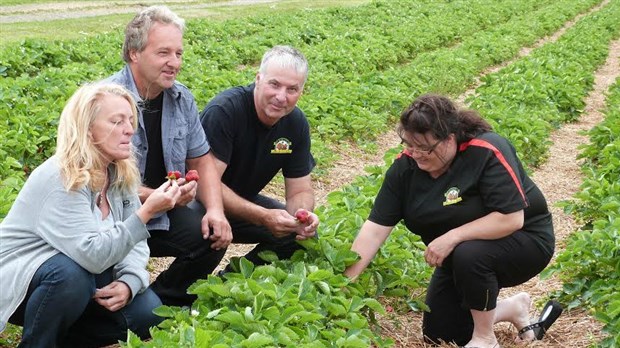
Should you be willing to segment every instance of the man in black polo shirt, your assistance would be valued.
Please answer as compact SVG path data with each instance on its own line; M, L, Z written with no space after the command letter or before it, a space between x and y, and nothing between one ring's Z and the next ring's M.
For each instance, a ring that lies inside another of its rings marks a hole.
M201 114L201 122L216 159L216 167L222 175L224 204L233 232L233 243L259 243L245 258L256 264L265 263L257 254L264 250L273 250L281 260L288 258L301 246L294 241L314 237L319 223L317 215L310 213L308 221L303 222L294 217L299 210L313 211L315 200L310 174L315 164L310 151L309 125L304 114L296 105L307 79L308 65L302 53L288 46L276 46L264 54L254 83L244 87L234 87L219 94L207 105ZM285 184L285 204L260 194L261 190L271 181L281 169Z

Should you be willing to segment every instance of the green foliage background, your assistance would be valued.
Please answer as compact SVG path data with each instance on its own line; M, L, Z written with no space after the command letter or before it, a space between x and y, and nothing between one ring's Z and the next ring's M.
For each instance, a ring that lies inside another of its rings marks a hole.
M600 3L594 0L420 1L376 1L358 7L292 11L286 14L253 16L219 22L191 19L185 37L184 67L179 79L193 91L200 109L218 92L231 86L247 84L252 80L263 51L276 44L290 44L303 50L311 64L310 78L299 105L309 117L318 167L314 178L320 180L338 155L332 150L352 140L372 151L374 137L392 127L400 111L416 96L426 91L458 96L487 68L515 57L520 49L559 29L564 23ZM368 168L368 174L328 196L328 204L317 209L322 221L321 239L305 243L306 249L289 260L273 260L273 264L254 268L241 260L237 262L238 272L227 276L226 282L214 276L198 282L189 289L200 297L191 310L163 307L159 313L168 319L161 328L153 330L153 341L146 343L131 335L128 346L326 346L388 346L392 343L372 331L373 313L382 312L377 296L397 296L408 309L424 310L423 298L430 271L421 258L422 242L399 224L359 282L351 284L340 274L357 256L349 251L351 242L368 213L386 170L399 149L387 152L384 166ZM66 100L79 85L109 76L123 66L120 57L121 31L77 40L27 40L7 46L0 54L0 142L0 219L5 216L30 171L54 152L56 121ZM620 2L612 1L580 20L556 42L548 44L483 80L484 84L468 102L490 120L498 132L512 140L529 169L545 160L551 130L578 118L584 106L583 100L592 87L594 71L605 61L609 42L620 33ZM580 201L568 208L582 216L586 229L592 228L593 234L576 234L577 241L567 246L567 256L559 257L557 271L578 273L574 278L568 277L561 298L573 305L591 306L612 338L618 335L618 300L612 293L618 293L617 214L593 215L617 210L617 189L618 147L608 146L619 132L612 120L593 134L597 147L584 150L593 176L579 196ZM610 110L618 109L618 98L610 98ZM602 343L606 347L618 346L611 338ZM593 245L589 255L582 246Z

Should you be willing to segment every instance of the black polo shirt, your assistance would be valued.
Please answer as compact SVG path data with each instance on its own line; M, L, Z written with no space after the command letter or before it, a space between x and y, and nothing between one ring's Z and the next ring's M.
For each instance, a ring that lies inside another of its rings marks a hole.
M247 199L252 199L269 183L281 169L285 178L295 178L309 175L315 165L311 151L309 125L303 112L297 107L289 114L280 119L275 125L269 128L260 122L254 104L254 84L243 87L235 87L222 92L209 102L201 114L200 119L213 153L218 159L226 163L227 167L221 181L239 195Z
M517 157L514 147L504 138L495 133L488 132L460 145L449 170L438 178L433 178L426 172L418 168L417 163L403 152L388 170L368 220L384 226L393 226L402 220L408 229L414 233L420 235L424 243L428 245L431 241L452 229L496 211L503 213L510 213L523 209L525 214L524 231L536 234L539 246L548 253L553 253L554 239L551 217L546 201L542 193L528 176Z

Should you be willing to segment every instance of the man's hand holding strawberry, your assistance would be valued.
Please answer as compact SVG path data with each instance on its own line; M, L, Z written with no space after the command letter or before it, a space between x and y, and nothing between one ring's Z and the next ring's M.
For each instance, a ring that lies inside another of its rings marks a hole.
M260 223L271 231L273 235L279 238L284 237L292 233L297 233L296 240L304 240L315 236L319 221L318 216L315 214L305 209L298 209L293 217L287 210L281 209L265 209L264 214Z
M299 225L296 230L297 234L296 240L304 240L315 236L318 227L320 222L318 216L312 212L304 209L298 209L295 214L295 219Z

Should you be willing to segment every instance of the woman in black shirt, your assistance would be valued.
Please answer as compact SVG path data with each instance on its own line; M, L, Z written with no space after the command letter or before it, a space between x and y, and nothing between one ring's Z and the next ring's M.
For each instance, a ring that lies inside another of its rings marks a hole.
M494 347L498 345L492 324L502 321L512 322L521 331L517 340L541 339L544 333L538 326L528 331L530 296L524 292L497 302L499 289L521 284L540 273L549 262L553 254L555 242L551 216L542 193L526 174L513 146L505 139L492 131L490 125L474 110L459 110L448 98L429 94L417 98L401 115L399 130L405 149L389 169L369 217L353 244L352 249L360 254L361 260L344 271L347 276L355 278L365 269L397 223L402 220L409 230L420 236L427 247L424 256L427 263L435 269L427 293L426 302L431 311L424 313L423 332L426 339L431 343L452 342L461 345L480 347ZM545 331L555 318L549 317L542 325ZM554 304L552 317L557 317L558 308Z

